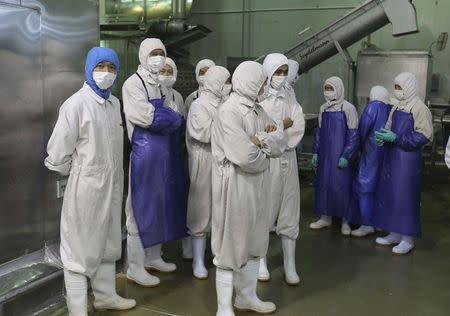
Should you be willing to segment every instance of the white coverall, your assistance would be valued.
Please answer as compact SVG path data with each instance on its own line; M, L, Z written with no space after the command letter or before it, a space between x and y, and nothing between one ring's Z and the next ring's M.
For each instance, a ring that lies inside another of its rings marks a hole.
M290 59L288 61L288 68L289 66L287 79L285 85L285 89L288 96L292 98L294 102L297 102L297 98L295 92L294 86L298 79L298 75L299 65L297 61Z
M262 102L261 105L269 116L274 120L282 124L284 119L289 118L293 121L293 125L284 131L287 141L287 145L286 150L281 157L270 160L270 174L271 178L269 194L270 212L270 225L277 223L277 234L285 236L291 239L297 239L299 231L300 205L300 187L299 183L297 158L295 149L300 142L304 134L305 128L305 122L301 106L285 93L285 89L277 90L269 87L269 97ZM271 54L266 57L263 66L268 78L268 85L275 71L287 62L287 58L281 54Z
M212 228L212 248L216 270L216 287L218 303L218 315L234 315L231 299L234 285L236 290L235 308L242 310L249 310L261 313L270 313L276 311L274 303L261 301L256 294L259 258L267 253L269 235L268 214L268 185L270 181L269 170L269 157L279 157L285 149L286 141L282 126L278 124L276 132L265 133L266 126L276 124L255 101L258 94L264 83L266 77L262 66L256 62L246 61L237 66L232 78L233 91L227 101L220 106L212 127L211 142L213 159L212 168L212 189L213 205ZM262 145L257 146L251 141L251 137L257 137Z
M188 151L190 181L190 186L188 202L187 225L190 235L195 236L201 236L211 231L212 194L211 171L211 127L219 106L222 102L222 89L230 74L225 68L218 66L214 66L206 73L204 88L201 96L193 102L190 108L186 126L186 143Z
M198 90L197 90L193 92L186 98L185 102L185 106L187 110L188 111L193 101L199 97L200 96L203 89L203 84L202 80L203 80L202 76L199 75L200 69L207 67L210 68L214 66L215 66L215 64L212 60L208 59L204 59L202 60L201 60L197 63L195 71L196 79L199 85Z
M64 196L61 217L60 234L61 242L60 247L61 257L64 267L65 282L67 293L67 304L71 316L87 316L87 277L91 279L91 285L95 296L94 307L131 309L136 301L120 298L115 291L115 261L121 257L121 215L123 188L123 131L119 100L111 94L107 100L99 96L85 83L83 87L73 95L61 106L58 119L47 147L48 156L45 160L45 166L63 176L69 176Z
M158 80L159 69L157 72L151 72L147 65L147 59L150 53L156 49L162 49L166 55L166 50L163 44L159 39L153 38L147 38L141 44L139 51L139 58L140 64L138 67L137 72L142 78L145 84L145 88L137 74L131 75L125 82L122 89L123 103L127 127L128 136L131 142L134 129L136 125L142 128L149 128L153 122L154 108L149 99L162 98L161 87ZM138 229L135 220L131 199L131 179L129 179L128 194L126 202L125 211L127 219L126 223L128 234L127 240L128 258L128 264L127 277L138 284L144 286L154 286L159 284L159 279L147 273L144 268L153 269L164 272L171 272L176 270L176 265L164 262L161 257L161 244L145 249L145 254L140 238Z
M243 267L250 258L265 256L268 244L269 222L268 193L270 180L269 173L269 157L276 157L281 155L286 145L285 135L281 126L274 132L270 133L263 132L267 125L276 125L275 121L268 116L261 106L254 102L258 92L265 80L263 70L252 63L248 63L234 74L232 79L233 91L230 97L219 109L213 125L211 140L213 158L212 171L212 188L213 206L212 229L212 247L215 265L223 269L237 270ZM262 144L260 149L249 140L254 136L258 137Z
M186 119L187 117L187 110L185 107L183 98L181 94L171 86L172 87L166 87L162 86L162 92L165 98L165 102L164 105L179 113ZM166 56L166 65L170 65L173 70L173 75L177 80L177 75L178 71L175 62L170 58Z

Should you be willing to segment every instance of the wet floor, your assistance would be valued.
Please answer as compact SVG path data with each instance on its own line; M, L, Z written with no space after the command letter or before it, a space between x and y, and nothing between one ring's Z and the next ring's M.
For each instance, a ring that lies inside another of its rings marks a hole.
M331 230L319 232L310 231L307 227L316 217L313 213L314 191L307 176L302 178L302 202L301 235L298 241L296 254L298 271L302 282L296 287L285 285L283 276L281 242L277 236L271 234L268 258L268 267L272 276L272 281L258 284L258 293L261 298L275 302L278 308L276 315L290 316L295 315L319 316L326 315L367 316L391 315L400 316L450 316L450 196L449 171L442 167L434 170L432 174L425 174L422 197L422 214L423 238L416 241L416 248L410 255L401 257L392 255L390 248L375 246L375 236L359 239L341 237L339 231L340 223L336 220ZM125 312L111 312L97 313L90 310L89 315L121 316L156 315L179 315L208 316L215 315L216 309L215 275L210 253L207 255L210 278L201 282L192 277L191 263L181 261L181 242L172 242L164 246L165 259L177 263L178 269L176 273L170 274L155 273L161 280L161 284L158 288L147 289L128 282L122 274L118 274L117 285L119 295L136 299L138 306L133 310ZM50 316L67 315L67 311L62 304L41 315ZM235 312L237 316L253 315L255 314Z

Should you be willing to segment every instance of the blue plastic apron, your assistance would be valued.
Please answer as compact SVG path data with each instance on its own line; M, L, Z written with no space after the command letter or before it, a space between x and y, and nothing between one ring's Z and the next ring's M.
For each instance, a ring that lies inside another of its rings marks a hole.
M132 137L131 172L131 192L133 212L144 248L182 238L187 236L186 218L187 210L187 200L189 188L189 179L182 156L181 137L185 127L185 123L174 130L157 128L153 124L147 129L135 126ZM175 116L171 114L171 109L163 108L164 98L148 100L155 107L155 112L161 109L168 113L164 118L166 123L173 121Z
M372 221L375 226L388 231L410 236L421 237L420 208L421 182L422 162L422 148L428 141L422 133L415 132L413 114L397 110L393 114L391 130L398 135L395 143L390 145L385 145L386 147L384 162L376 192L374 210Z

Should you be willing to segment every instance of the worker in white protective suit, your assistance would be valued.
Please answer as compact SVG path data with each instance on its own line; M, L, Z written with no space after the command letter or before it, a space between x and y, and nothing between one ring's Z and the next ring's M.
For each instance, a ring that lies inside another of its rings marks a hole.
M187 111L184 105L184 101L182 95L176 90L173 87L176 82L178 72L177 67L174 61L170 58L166 56L164 68L159 72L158 81L161 86L161 90L165 98L164 105L179 113L186 119L187 117Z
M269 235L268 216L269 218L268 194L270 178L269 171L269 157L279 157L283 152L286 145L285 134L281 125L277 125L265 112L261 106L255 103L256 98L264 93L266 76L261 65L252 61L245 61L237 67L232 77L233 90L228 100L220 106L213 125L211 137L211 145L213 158L212 167L212 193L213 209L211 238L216 270L216 285L218 304L217 316L234 316L232 301L233 283L236 290L236 297L234 307L238 310L247 310L262 313L270 313L276 311L276 306L270 302L262 302L256 295L259 259L267 253Z
M229 94L231 86L230 75L229 71L225 68L220 66L214 66L210 68L205 76L204 88L201 96L193 102L190 108L188 117L186 131L186 141L188 152L190 182L190 186L188 202L187 225L189 232L193 239L193 274L196 279L205 279L209 276L204 264L204 259L206 243L206 234L211 231L212 201L211 164L212 157L211 152L211 127L217 112L218 107L222 104L224 98Z
M59 116L47 147L48 156L45 160L45 166L63 176L69 176L63 202L60 227L61 233L60 253L63 264L67 304L70 316L87 316L87 295L88 289L87 278L89 278L94 295L94 308L101 310L124 310L132 308L136 305L135 300L122 298L115 293L115 261L121 257L121 213L123 189L123 133L119 99L110 94L110 87L114 84L119 67L118 57L112 49L95 47L88 53L85 69L87 80L81 89L69 98L60 108Z
M212 60L208 59L203 59L198 62L196 66L195 72L196 78L197 81L199 86L197 90L193 92L186 98L185 105L187 110L189 110L191 103L200 96L203 89L204 83L205 75L209 68L210 68L216 65L215 64Z
M294 101L297 102L297 98L296 96L294 87L299 77L298 72L299 68L299 64L296 60L288 59L288 73L284 88L289 97L293 98Z
M166 50L164 45L159 39L153 38L147 38L141 43L139 51L139 59L140 63L136 73L129 77L124 84L122 90L123 100L128 136L131 142L135 127L147 129L152 125L155 117L155 107L148 101L162 98L161 88L158 78L160 72L166 63ZM157 286L160 282L159 278L148 273L145 269L166 272L172 272L176 270L176 265L172 263L166 263L161 256L161 243L145 249L139 233L132 204L131 187L132 179L130 166L130 178L128 195L125 210L127 218L127 251L128 267L126 275L128 279L142 286L149 287Z
M177 90L173 89L173 85L176 83L178 71L175 62L170 58L166 56L166 64L160 72L158 78L158 82L160 83L162 92L165 98L164 104L168 107L179 113L186 119L187 119L188 112L186 107L182 96ZM191 236L187 236L182 240L183 260L193 260L192 238Z
M286 135L287 143L286 150L281 157L270 160L270 188L268 192L269 196L270 213L269 224L271 228L276 223L276 233L281 237L284 259L285 280L290 285L297 285L300 281L295 265L295 250L296 242L299 232L300 206L300 187L298 175L298 167L296 149L304 134L305 128L305 121L302 109L292 96L288 95L284 87L286 83L288 72L288 59L282 54L274 53L266 56L263 65L267 78L267 98L259 104L272 119L282 124ZM266 263L266 258L261 258L258 280L267 281L271 278Z

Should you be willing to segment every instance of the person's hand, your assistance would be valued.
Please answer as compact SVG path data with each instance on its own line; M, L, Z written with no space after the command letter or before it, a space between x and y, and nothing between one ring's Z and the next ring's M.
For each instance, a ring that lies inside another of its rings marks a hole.
M260 140L256 137L251 137L250 139L254 145L256 145L258 147L262 146L261 145Z
M265 128L265 132L268 133L275 132L277 129L278 128L274 125L269 125Z
M343 169L347 167L349 163L348 160L343 157L342 156L339 160L338 167L341 169Z
M317 168L318 166L318 154L313 154L313 156L311 162L313 166L313 167Z
M381 139L385 142L393 142L396 140L397 136L395 133L389 130L383 128L382 127L381 132L377 131L375 133L375 137L379 139Z
M284 119L283 121L284 129L288 129L288 128L292 127L293 123L292 119L288 117L289 118Z
M374 137L375 142L378 147L380 147L384 146L384 140L376 135Z

